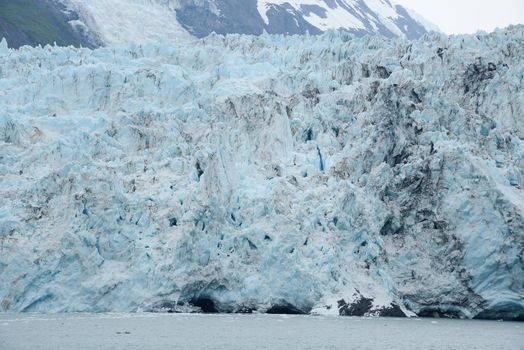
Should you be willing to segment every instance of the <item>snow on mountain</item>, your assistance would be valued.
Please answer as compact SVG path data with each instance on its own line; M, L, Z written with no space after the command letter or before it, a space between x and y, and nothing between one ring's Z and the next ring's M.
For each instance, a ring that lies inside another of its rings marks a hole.
M306 20L317 27L319 29L327 30L328 29L337 29L343 27L349 27L357 29L364 29L365 27L359 19L349 12L335 3L333 7L329 6L322 1L314 0L284 1L286 0L274 1L260 0L257 5L260 13L266 24L269 24L269 19L267 16L267 12L274 6L290 5L295 11L301 11L306 19Z
M14 0L6 0L6 4L0 5L0 37L6 37L11 48L27 44L36 45L56 42L63 45L72 44L90 47L122 45L133 42L138 43L154 42L162 39L177 40L191 36L204 37L214 32L220 34L235 33L259 35L265 32L276 34L318 34L330 29L345 29L358 36L369 34L379 34L388 37L398 37L417 38L433 29L402 7L387 0L245 0L26 0L32 4L24 4ZM31 23L46 30L45 35L36 35L31 28ZM30 5L32 11L24 11Z
M278 7L283 7L287 11L293 14L298 14L315 27L323 31L331 29L338 29L342 28L363 33L380 33L387 36L409 37L413 38L418 37L430 29L423 22L415 20L403 7L394 4L388 0L280 0L276 1L270 0L258 0L258 9L266 24L269 24L268 12ZM401 19L407 22L400 23Z
M8 50L4 40L0 48L0 271L0 310L5 311L101 311L176 310L288 312L401 315L408 314L517 319L524 317L524 117L524 26L488 34L448 37L435 33L415 42L329 33L319 36L221 36L95 50L53 47Z

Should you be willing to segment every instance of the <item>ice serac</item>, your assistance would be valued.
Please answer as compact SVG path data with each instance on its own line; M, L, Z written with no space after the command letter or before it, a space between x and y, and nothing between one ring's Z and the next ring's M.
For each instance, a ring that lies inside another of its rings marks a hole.
M488 34L461 36L428 35L415 42L329 33L315 37L212 35L204 39L92 50L55 47L0 50L0 305L1 311L126 311L141 310L246 312L331 313L347 315L414 315L522 319L524 315L524 89L524 27L518 26Z

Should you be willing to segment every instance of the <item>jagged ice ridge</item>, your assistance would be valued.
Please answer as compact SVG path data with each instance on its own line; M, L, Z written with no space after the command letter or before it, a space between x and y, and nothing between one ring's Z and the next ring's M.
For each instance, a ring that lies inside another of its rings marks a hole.
M84 311L193 310L339 313L343 314L422 315L519 319L524 317L524 89L524 27L518 26L488 34L449 37L434 33L416 41L363 38L332 32L317 36L220 36L96 50L54 47L9 49L3 41L0 49L0 311Z

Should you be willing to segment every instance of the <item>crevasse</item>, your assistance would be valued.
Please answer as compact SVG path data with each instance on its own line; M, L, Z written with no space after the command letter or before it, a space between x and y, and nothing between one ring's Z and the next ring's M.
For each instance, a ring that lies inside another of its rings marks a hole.
M524 89L524 27L518 26L488 34L461 36L427 35L418 41L363 38L332 32L317 37L213 35L202 40L185 40L93 50L55 47L10 49L0 46L0 287L0 311L137 311L141 310L249 312L309 312L345 314L420 315L520 319L524 317Z

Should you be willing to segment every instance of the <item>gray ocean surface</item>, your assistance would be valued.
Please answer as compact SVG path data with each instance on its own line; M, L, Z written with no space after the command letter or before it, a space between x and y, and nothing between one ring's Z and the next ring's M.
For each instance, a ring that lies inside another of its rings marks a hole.
M428 319L364 318L325 316L264 315L260 314L241 315L175 314L158 314L139 313L127 314L0 314L0 350L41 350L128 349L152 350L159 349L215 349L220 350L243 349L384 349L392 350L429 349L441 350L458 349L524 350L524 323L471 320Z

